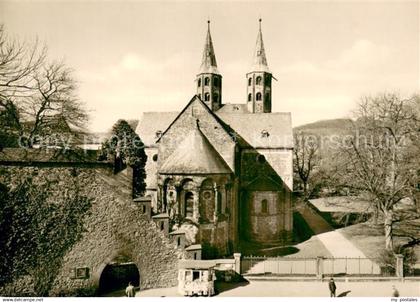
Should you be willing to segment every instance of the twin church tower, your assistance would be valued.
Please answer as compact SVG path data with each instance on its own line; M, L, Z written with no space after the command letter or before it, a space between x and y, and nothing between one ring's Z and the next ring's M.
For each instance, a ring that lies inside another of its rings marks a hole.
M271 113L271 86L273 77L268 67L264 46L261 27L261 19L259 19L259 29L256 44L255 52L251 69L246 75L247 87L247 108L249 113ZM197 94L208 106L212 111L216 111L222 107L222 76L218 71L215 53L210 32L210 21L208 21L208 29L203 54L202 61L199 72L196 77Z

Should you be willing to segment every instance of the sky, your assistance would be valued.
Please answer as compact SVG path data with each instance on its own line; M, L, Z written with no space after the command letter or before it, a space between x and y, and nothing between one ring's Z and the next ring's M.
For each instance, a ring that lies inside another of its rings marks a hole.
M251 66L258 29L258 19L262 17L262 30L269 68L277 80L273 82L273 112L292 112L293 127L323 119L349 117L359 97L385 92L396 92L407 95L420 91L419 6L418 1L257 1L213 1L209 2L185 1L144 2L140 1L0 1L0 20L11 37L31 42L37 38L48 46L49 60L63 60L72 69L79 84L78 93L91 114L90 129L94 131L107 131L117 119L138 119L144 111L180 111L195 94L195 77L200 66L207 27L207 19L211 19L211 32L219 70L223 77L222 103L246 103L246 74Z

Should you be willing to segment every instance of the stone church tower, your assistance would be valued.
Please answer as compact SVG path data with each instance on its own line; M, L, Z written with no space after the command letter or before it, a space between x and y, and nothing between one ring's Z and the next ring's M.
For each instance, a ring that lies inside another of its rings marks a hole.
M254 113L271 113L271 89L272 75L268 67L264 46L261 27L261 19L259 19L259 30L257 38L255 51L253 64L250 71L246 74L247 82L247 101L248 111Z
M218 110L221 106L222 96L222 77L217 68L217 64L214 50L210 32L210 21L208 21L208 29L204 48L203 53L202 60L199 72L196 77L197 93L198 97L210 108L214 111Z
M222 103L222 77L218 70L208 21L206 38L200 68L195 80L195 94L180 112L144 112L136 131L143 140L148 158L146 165L146 191L152 198L152 206L155 217L169 219L170 236L184 236L188 246L201 246L204 259L227 255L233 252L249 253L248 246L281 245L288 244L293 236L293 209L291 195L293 184L293 136L290 112L272 112L272 74L268 67L263 40L260 20L253 63L247 75L247 98L241 103Z

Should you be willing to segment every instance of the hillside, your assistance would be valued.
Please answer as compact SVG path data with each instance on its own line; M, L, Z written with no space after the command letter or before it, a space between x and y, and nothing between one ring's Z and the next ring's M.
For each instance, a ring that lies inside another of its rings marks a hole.
M323 136L330 135L341 135L346 134L348 130L352 124L352 120L350 119L340 118L342 119L336 119L322 120L315 122L294 127L293 131L303 131Z

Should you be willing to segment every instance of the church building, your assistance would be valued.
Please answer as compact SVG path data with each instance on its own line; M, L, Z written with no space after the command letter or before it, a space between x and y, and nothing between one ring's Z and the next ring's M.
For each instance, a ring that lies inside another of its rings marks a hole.
M152 196L153 213L169 216L170 232L184 232L188 244L202 244L203 254L227 255L241 250L245 243L260 244L284 244L291 240L293 231L291 191L293 187L293 172L292 161L293 139L290 112L272 112L272 86L273 76L268 66L264 46L260 20L253 62L246 76L246 97L243 103L231 104L223 101L222 76L218 69L209 24L200 68L195 81L195 94L180 112L145 112L140 120L136 131L145 144L148 158L146 166L147 180L147 194Z

